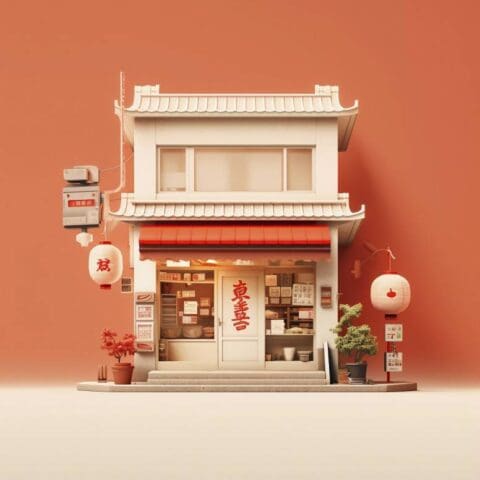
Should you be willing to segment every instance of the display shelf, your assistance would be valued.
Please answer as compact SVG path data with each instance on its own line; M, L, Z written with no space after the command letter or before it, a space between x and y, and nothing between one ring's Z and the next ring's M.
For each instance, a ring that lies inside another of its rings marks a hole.
M169 293L161 293L160 297L161 301L160 308L160 322L161 326L166 327L176 325L177 321L177 311L176 298L175 294Z
M160 280L161 283L167 283L180 284L193 285L208 284L212 284L216 283L212 280L198 281L194 281L174 280Z
M301 305L283 304L265 304L265 307L272 308L288 308L292 309L307 308L312 308L315 306L313 305Z
M301 333L303 334L266 334L266 337L296 337L309 336L313 337L315 335L313 334L305 334Z
M201 338L187 338L167 339L162 339L162 341L165 341L177 343L199 342L216 342L216 338L203 338L199 337Z
M265 369L268 370L317 370L317 362L313 361L304 362L297 360L290 361L280 360L275 360L271 361L265 361Z

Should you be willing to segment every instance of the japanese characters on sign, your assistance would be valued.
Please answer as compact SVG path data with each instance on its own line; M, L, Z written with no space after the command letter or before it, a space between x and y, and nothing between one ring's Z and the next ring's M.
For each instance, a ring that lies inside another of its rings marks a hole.
M395 352L386 352L384 360L384 368L386 372L402 372L403 368L403 354L400 352L393 351Z
M390 342L399 342L403 341L403 325L401 324L386 324L385 327L385 341Z
M233 303L233 309L234 317L232 320L234 327L237 331L245 330L250 324L250 318L248 313L249 309L249 305L247 301L251 298L248 294L248 288L247 283L242 280L238 280L237 282L233 284L233 298L231 299Z

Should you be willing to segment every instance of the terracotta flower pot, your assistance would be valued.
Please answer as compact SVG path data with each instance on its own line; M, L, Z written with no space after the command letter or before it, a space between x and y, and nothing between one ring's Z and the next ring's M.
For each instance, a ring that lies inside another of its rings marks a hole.
M132 379L133 367L130 363L118 363L113 366L112 367L113 378L115 384L130 384Z
M348 372L346 368L339 368L338 373L338 383L343 384L347 384L349 383Z

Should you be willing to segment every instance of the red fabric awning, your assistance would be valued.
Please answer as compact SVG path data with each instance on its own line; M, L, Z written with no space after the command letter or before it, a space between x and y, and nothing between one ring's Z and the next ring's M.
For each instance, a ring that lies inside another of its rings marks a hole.
M277 223L248 222L230 223L177 222L141 226L139 243L143 258L154 258L151 253L156 252L163 258L176 259L181 253L181 258L199 258L207 256L209 258L252 258L261 256L265 258L282 258L309 259L325 258L325 254L330 252L330 234L328 225L302 222L290 223L281 222Z

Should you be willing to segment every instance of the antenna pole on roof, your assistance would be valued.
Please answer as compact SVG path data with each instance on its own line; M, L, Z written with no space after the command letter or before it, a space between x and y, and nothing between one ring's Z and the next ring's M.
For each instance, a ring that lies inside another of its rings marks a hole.
M118 186L113 190L105 191L103 196L104 200L104 216L105 220L103 233L106 241L108 234L108 227L111 220L110 215L110 194L121 192L125 185L125 157L124 148L125 144L124 123L125 86L125 72L120 71L120 123L120 175L120 181Z

